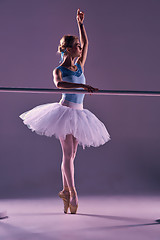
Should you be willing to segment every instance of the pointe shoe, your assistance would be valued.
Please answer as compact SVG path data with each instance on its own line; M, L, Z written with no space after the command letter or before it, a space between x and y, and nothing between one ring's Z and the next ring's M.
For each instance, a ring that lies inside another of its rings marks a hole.
M72 205L70 201L69 204L69 206L71 214L76 214L78 207L78 202L76 205ZM75 199L76 201L77 193L74 192L70 192L70 198Z
M58 194L61 199L63 200L64 206L64 213L67 214L69 206L70 196L69 191L66 195L63 191L60 191Z
M69 205L71 214L76 214L78 208L78 204L75 206L73 206L70 202Z

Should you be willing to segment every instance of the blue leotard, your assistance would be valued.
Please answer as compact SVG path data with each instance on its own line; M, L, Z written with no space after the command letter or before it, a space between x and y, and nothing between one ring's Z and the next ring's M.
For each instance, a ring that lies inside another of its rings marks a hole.
M80 83L85 84L86 82L85 77L84 75L80 64L76 63L75 65L77 66L77 71L72 71L68 69L65 67L61 66L57 67L62 73L62 80L67 82L76 83ZM85 94L72 94L62 93L62 99L72 102L82 104ZM76 88L79 89L84 89L82 88Z

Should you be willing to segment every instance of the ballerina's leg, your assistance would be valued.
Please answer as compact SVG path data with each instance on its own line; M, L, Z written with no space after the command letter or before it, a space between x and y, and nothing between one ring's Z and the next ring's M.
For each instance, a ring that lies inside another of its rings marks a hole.
M73 152L74 148L73 143L73 139L71 134L68 134L65 140L61 139L60 140L61 145L63 154L62 164L61 165L62 173L63 183L63 187L64 187L68 186L70 190L71 189L75 188L74 175L72 174L73 172L74 167L73 162Z
M73 158L72 156L73 160L72 158L73 163L72 168L72 175L74 178L74 162L76 155L77 151L78 143L77 139L72 135L73 147Z
M78 142L73 136L74 135L68 134L70 135L67 135L65 140L60 139L61 144L62 148L63 155L62 166L62 172L63 184L66 184L66 182L69 189L71 194L71 203L72 205L76 205L78 201L77 192L76 192L74 176L74 161L76 154L77 150ZM63 185L64 188L66 185Z
M74 179L74 162L76 155L77 151L78 143L77 139L73 136L72 135L73 141L73 160L72 171L72 175ZM78 203L78 197L76 189L72 189L71 192L71 196L70 203L74 206L76 206Z
M69 189L67 181L67 178L66 178L64 169L63 164L64 161L62 159L61 167L62 177L63 187L63 191L66 192L67 191L68 193Z

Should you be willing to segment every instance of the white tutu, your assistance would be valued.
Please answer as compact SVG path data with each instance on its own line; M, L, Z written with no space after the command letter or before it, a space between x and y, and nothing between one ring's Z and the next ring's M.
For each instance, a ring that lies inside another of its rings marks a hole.
M28 127L30 129L38 134L43 135L50 137L54 135L57 138L61 138L65 139L67 134L71 134L78 140L79 144L83 146L83 150L87 145L87 147L92 146L97 147L104 144L111 139L109 134L106 128L102 122L92 113L86 109L79 110L81 109L76 109L66 106L64 106L57 102L58 103L51 103L40 105L28 111L23 113L19 116Z

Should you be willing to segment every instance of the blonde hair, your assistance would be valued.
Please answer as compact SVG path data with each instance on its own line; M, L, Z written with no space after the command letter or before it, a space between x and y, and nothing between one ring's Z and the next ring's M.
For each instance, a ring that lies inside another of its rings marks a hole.
M58 51L56 52L60 53L65 51L67 47L72 47L75 40L79 38L77 36L69 35L65 35L61 38L60 43L58 47Z

